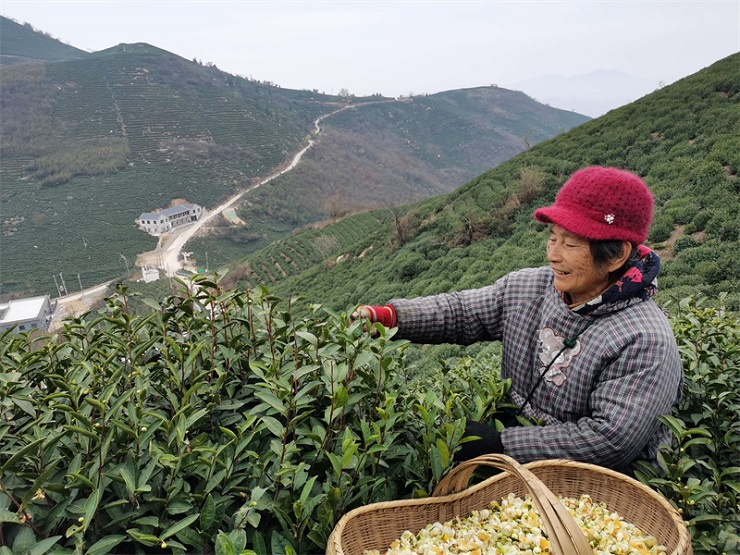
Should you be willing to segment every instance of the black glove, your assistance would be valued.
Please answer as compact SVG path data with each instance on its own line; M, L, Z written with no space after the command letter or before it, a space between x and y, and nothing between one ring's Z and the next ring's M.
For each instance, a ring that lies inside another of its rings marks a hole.
M460 450L454 454L455 460L460 461L468 460L484 454L495 453L503 454L504 450L500 434L495 428L483 423L475 421L467 421L464 434L463 439L473 436L477 436L477 439L460 444Z

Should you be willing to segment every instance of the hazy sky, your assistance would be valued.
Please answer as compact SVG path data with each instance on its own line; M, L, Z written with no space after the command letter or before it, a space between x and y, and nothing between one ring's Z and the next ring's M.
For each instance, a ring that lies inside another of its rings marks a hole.
M654 86L674 82L740 50L740 0L658 1L644 0L598 1L463 1L313 1L309 0L229 1L135 1L0 0L0 14L45 32L73 46L93 52L122 43L146 42L186 58L211 62L227 72L274 83L291 89L312 89L337 94L342 87L357 95L380 93L389 96L424 93L493 84L515 89L518 82L549 75L577 76L601 69L617 70L648 81Z

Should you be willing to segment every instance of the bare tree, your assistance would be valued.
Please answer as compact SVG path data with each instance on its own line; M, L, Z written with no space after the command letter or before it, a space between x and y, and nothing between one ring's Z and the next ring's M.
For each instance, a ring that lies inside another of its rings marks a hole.
M324 209L332 221L336 221L349 212L347 204L343 199L340 193L336 191L327 198L324 202Z
M393 218L394 232L394 239L397 247L403 246L407 241L411 239L412 231L408 205L414 200L414 192L411 186L408 185L405 192L398 191L395 202L391 199L387 199L382 203L390 212Z

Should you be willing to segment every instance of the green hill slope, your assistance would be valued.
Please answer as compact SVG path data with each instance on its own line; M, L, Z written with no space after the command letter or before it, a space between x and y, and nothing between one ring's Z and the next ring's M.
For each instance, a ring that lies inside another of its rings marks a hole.
M452 193L398 209L373 212L332 225L297 234L247 258L245 264L232 268L226 279L229 285L266 283L280 296L302 295L312 302L343 311L358 303L381 303L395 296L413 296L486 285L507 272L524 266L544 264L545 231L531 219L535 207L552 202L556 192L571 172L586 165L611 165L633 170L645 178L656 196L656 212L648 243L660 253L664 262L658 300L666 300L670 295L730 293L731 307L740 308L740 261L735 253L740 249L740 77L740 55L732 55L695 74L624 107L542 143L474 179ZM272 262L280 262L285 275ZM352 236L347 230L361 231Z
M121 274L124 257L133 261L138 253L153 249L157 241L135 228L134 221L141 213L169 206L173 200L182 198L208 207L284 163L303 142L317 116L334 109L337 98L281 89L229 76L213 67L204 67L148 45L122 45L75 61L18 64L2 67L2 106L0 154L3 212L2 216L3 238L2 292L53 292L52 274L81 275L82 286L90 286Z
M340 218L352 212L396 206L450 192L470 179L510 158L534 144L587 121L585 116L544 106L521 93L495 87L479 87L403 99L399 101L369 103L324 119L318 144L306 154L298 167L263 188L249 194L238 210L240 218L247 223L238 227L225 225L188 245L198 260L205 261L205 251L216 265L242 257L260 241L264 241L257 230L276 226L288 230L322 220Z
M122 44L77 60L15 64L1 68L0 162L3 247L0 296L55 293L55 275L84 288L124 275L139 254L154 249L157 240L137 229L133 222L141 213L164 208L180 199L212 207L233 193L253 186L288 162L314 131L315 118L357 103L355 114L342 120L311 153L305 166L247 197L243 218L249 225L238 229L225 228L193 245L196 252L208 251L215 265L239 259L298 227L337 213L337 198L342 211L398 204L453 190L467 179L545 137L550 137L589 118L539 105L518 92L516 102L499 100L509 92L463 92L393 103L401 107L372 113L364 103L390 101L379 96L364 98L328 96L309 91L288 90L224 73L214 66L189 61L148 44ZM397 118L369 136L363 127L368 118L376 123L384 116ZM384 167L380 180L368 167ZM358 155L360 151L375 153L375 159ZM437 161L430 153L447 152ZM430 125L443 125L430 134Z
M11 64L34 60L47 61L57 61L81 58L90 55L85 51L66 44L26 25L19 24L13 20L0 16L0 37L2 37L2 47L0 51L0 64Z

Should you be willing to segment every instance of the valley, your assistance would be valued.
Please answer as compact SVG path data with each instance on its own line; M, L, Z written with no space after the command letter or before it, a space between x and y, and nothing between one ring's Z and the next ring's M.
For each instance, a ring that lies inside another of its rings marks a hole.
M160 236L155 249L139 254L136 258L135 266L140 269L145 268L156 268L163 271L165 277L175 277L181 269L195 273L198 269L182 254L185 246L192 237L207 234L207 225L222 215L224 211L236 205L245 194L264 185L294 169L300 162L305 153L313 147L322 130L321 122L327 118L346 110L380 102L401 102L405 100L382 100L345 106L318 117L314 122L314 129L305 146L295 154L289 162L272 174L260 180L254 185L235 194L219 205L208 209L203 217L191 224L177 228ZM107 281L78 292L56 298L57 307L50 328L53 332L62 326L64 319L78 316L90 310L110 292L109 287L113 282Z
M3 264L0 270L0 298L58 293L52 276L75 276L80 289L128 276L131 264L145 252L142 263L164 267L164 255L171 272L177 270L178 242L198 237L189 247L201 268L208 257L211 267L222 267L264 247L302 227L358 211L400 205L454 190L466 181L536 144L589 119L584 116L544 106L522 93L491 86L405 98L328 96L309 91L294 91L240 78L178 57L146 44L123 45L77 60L0 67L3 111L0 121L0 171L3 181ZM215 215L204 223L211 231L206 238L194 229L170 246L132 226L138 215L170 206L175 198L207 207L231 209L246 225L234 226ZM329 117L319 141L317 126Z
M251 192L294 169L299 163L306 152L314 146L316 139L321 133L321 122L325 119L346 110L378 103L397 102L403 102L403 100L380 100L382 101L366 102L345 106L317 118L314 122L314 130L304 147L295 154L289 162L272 174L250 187L233 195L224 202L213 208L207 210L207 214L195 222L183 228L179 228L161 237L156 248L152 251L142 253L137 257L136 266L141 267L155 267L164 271L167 276L174 276L178 269L194 270L194 268L188 268L185 259L181 260L182 249L189 240L201 232L209 222L222 215L225 210L235 205L247 193Z

